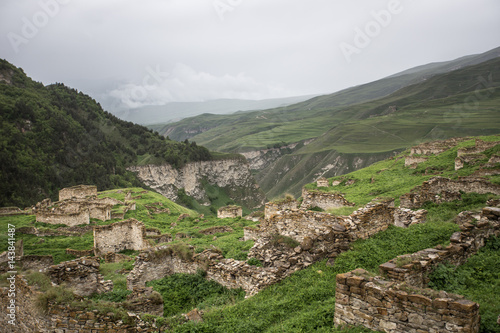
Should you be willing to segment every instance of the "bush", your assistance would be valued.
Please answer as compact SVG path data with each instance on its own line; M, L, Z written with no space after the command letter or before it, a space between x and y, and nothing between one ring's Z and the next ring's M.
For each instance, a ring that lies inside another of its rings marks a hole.
M164 316L171 316L197 308L202 309L207 307L220 306L226 304L233 303L237 300L243 299L245 294L242 289L228 289L213 281L205 280L206 272L200 270L195 274L174 274L159 280L148 282L147 285L152 287L162 295L164 303Z

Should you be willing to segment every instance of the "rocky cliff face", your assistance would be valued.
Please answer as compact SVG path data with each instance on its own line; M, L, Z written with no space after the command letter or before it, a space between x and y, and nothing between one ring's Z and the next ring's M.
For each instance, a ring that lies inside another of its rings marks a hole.
M186 164L182 169L175 169L170 164L158 165L151 165L130 167L129 170L137 173L137 175L145 184L154 189L166 197L174 201L178 199L178 190L182 188L185 190L186 194L194 198L201 203L208 205L210 201L204 188L206 184L219 187L225 191L231 199L240 204L249 208L253 208L261 206L265 203L266 198L263 192L257 184L249 169L248 163L240 159L228 159L224 160L195 162Z

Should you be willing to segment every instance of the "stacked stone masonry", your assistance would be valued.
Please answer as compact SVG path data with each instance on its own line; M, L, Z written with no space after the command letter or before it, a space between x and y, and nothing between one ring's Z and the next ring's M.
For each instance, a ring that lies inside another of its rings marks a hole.
M124 323L123 318L117 317L112 313L103 313L96 310L83 310L66 305L57 305L52 302L48 302L47 315L40 313L35 307L35 299L40 293L34 287L30 287L22 276L15 276L16 300L16 305L14 325L10 325L5 322L5 326L0 327L0 332L19 333L35 332L40 333L82 333L101 332L134 333L138 332L149 333L158 332L160 328L156 327L150 323L144 322L136 315L129 313L129 323ZM8 314L10 310L6 307L10 304L9 288L0 288L0 310L4 314ZM161 331L168 328L164 326Z
M462 231L454 233L450 239L450 245L445 248L438 247L399 257L379 266L380 273L387 278L373 277L365 271L360 269L344 274L337 275L335 318L335 325L361 325L374 330L397 333L404 332L478 332L480 323L479 305L460 296L428 289L424 289L429 281L428 276L438 264L446 262L456 265L462 264L482 247L486 238L500 235L500 207L485 207L476 223L471 224L476 214L469 212L459 215L458 220Z
M466 222L460 225L461 231L453 234L450 239L450 244L445 248L438 247L424 250L415 253L400 256L380 266L380 273L392 279L398 281L404 281L412 286L425 287L429 281L428 276L435 268L438 265L445 262L456 265L462 265L472 255L476 253L483 246L486 239L492 236L500 236L500 208L492 207L485 207L482 212L479 220L473 224Z
M89 296L95 293L101 293L112 290L112 281L104 281L103 277L99 272L100 263L99 262L99 258L93 257L84 257L81 258L51 266L48 270L48 274L54 284L58 285L65 284L68 288L72 289L75 294L81 296Z
M408 288L405 284L385 280L378 277L370 277L366 271L359 269L348 273L336 275L336 300L334 321L336 325L361 325L373 330L393 333L442 332L459 332L463 333L478 332L480 322L479 307L477 303L464 299L457 295L435 292L429 289L413 292L414 288Z
M318 181L316 183L317 187L329 187L329 183L328 179L324 177L320 177L320 178L316 180Z
M298 208L298 202L295 200L290 199L292 200L285 200L274 202L269 202L265 204L264 216L265 220L270 218L274 215L278 214L283 211L288 210L293 210Z
M113 206L120 205L125 206L122 210L121 217L123 218L127 211L135 209L135 203L131 202L126 204L116 199L107 197L105 198L97 198L97 188L93 186L80 185L74 187L62 189L59 194L59 201L54 203L47 199L37 204L35 208L36 221L53 224L64 224L68 226L73 226L85 224L89 224L91 218L93 218L105 221L121 216L112 215Z
M232 259L226 259L218 252L207 250L199 254L194 255L191 259L182 258L172 252L168 246L160 246L142 252L136 259L134 268L127 278L127 288L131 290L135 288L139 288L144 287L146 282L162 278L162 277L178 273L194 274L199 269L204 269L207 273L207 278L215 281L229 288L243 288L249 295L253 295L266 286L279 281L276 268L266 268L249 265L245 262Z
M220 218L231 218L242 217L242 207L238 206L226 206L218 209L217 213L217 217Z
M101 226L94 226L94 251L96 256L102 255L108 252L119 252L126 249L135 250L142 250L146 248L148 244L146 238L146 229L143 223L134 219L130 219L128 220L114 223L109 225Z
M74 198L79 199L83 199L89 196L96 196L97 194L97 187L92 185L79 185L71 187L67 188L64 188L59 191L59 201L63 201L65 200Z
M487 179L478 177L460 177L456 180L442 177L435 177L425 182L422 185L415 188L410 192L400 197L400 205L401 207L413 209L421 207L426 202L442 203L446 201L461 200L461 192L470 193L474 192L476 193L483 194L490 193L500 195L500 185L494 184L488 181Z
M330 192L313 191L303 188L302 195L303 201L300 208L306 209L318 207L324 210L331 208L337 208L347 206L354 206L355 204L349 202L344 198L342 194Z
M375 201L365 207L358 210L349 216L335 216L327 213L301 210L292 210L282 211L265 220L256 228L245 228L245 239L256 239L255 244L249 252L249 257L257 259L263 263L263 267L249 265L245 262L232 259L225 259L217 252L208 250L188 258L182 258L166 245L143 251L136 259L134 268L127 278L127 288L132 289L138 287L144 287L146 282L176 273L194 273L200 268L207 271L207 277L229 288L243 288L249 295L253 295L263 288L280 280L294 272L308 266L316 261L327 257L332 258L349 249L349 244L359 238L367 238L376 233L385 229L396 221L405 226L415 223L421 223L425 218L425 212L402 211L394 207L393 201ZM298 244L293 247L281 242L277 236L291 237ZM406 216L407 221L402 223Z

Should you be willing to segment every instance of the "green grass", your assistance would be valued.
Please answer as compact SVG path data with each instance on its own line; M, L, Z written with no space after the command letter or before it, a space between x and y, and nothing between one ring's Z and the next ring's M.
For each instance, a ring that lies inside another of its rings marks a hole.
M454 166L454 162L459 148L473 146L475 143L475 138L461 143L456 146L438 155L430 156L427 162L419 164L416 169L411 169L404 166L404 157L410 153L405 152L390 159L375 163L367 167L342 176L333 177L329 179L330 182L338 180L342 181L340 185L323 188L318 189L315 183L308 184L304 187L311 190L318 190L344 193L347 200L356 204L356 207L362 207L376 197L390 197L396 199L396 205L399 205L399 197L404 194L409 192L415 187L421 185L424 181L428 180L436 175L455 179L460 176L467 176L479 169L479 165L467 165L461 170L455 171ZM500 144L484 152L488 159L500 149ZM477 138L487 141L500 141L500 136L497 135L493 136L482 136ZM350 185L346 185L346 180L355 180L354 184ZM430 169L434 174L425 174ZM489 179L497 179L497 176L490 176Z
M463 295L468 299L478 302L480 304L481 326L481 332L500 332L500 326L496 324L496 320L500 311L500 277L500 238L491 237L487 242L485 246L475 255L468 259L466 263L458 267L446 264L438 266L431 276L430 274L431 282L429 286L435 289Z
M233 304L239 300L243 299L245 294L242 289L228 289L213 281L205 279L206 272L200 271L196 274L176 274L154 281L148 282L146 286L151 286L162 295L164 303L164 316L169 317L185 312L189 312L192 308L197 308L201 310L213 307L219 307L228 304Z

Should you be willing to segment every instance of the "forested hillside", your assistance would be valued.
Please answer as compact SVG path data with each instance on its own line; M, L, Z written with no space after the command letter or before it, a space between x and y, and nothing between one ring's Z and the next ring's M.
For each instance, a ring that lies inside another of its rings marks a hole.
M0 206L29 206L47 197L54 197L60 188L77 184L95 184L100 190L142 185L134 174L125 169L130 165L155 164L167 162L177 168L191 161L209 160L213 157L206 148L199 146L194 142L177 142L166 139L157 133L142 126L121 120L102 109L99 103L83 93L59 83L47 86L32 80L23 71L4 60L0 60L0 182L2 189L0 196Z

